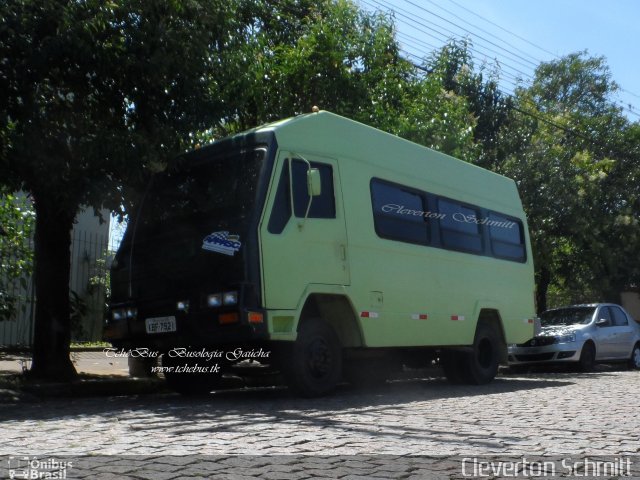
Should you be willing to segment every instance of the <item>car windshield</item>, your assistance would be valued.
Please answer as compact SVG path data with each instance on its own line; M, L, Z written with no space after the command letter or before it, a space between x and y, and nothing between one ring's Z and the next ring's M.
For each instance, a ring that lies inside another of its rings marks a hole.
M571 307L569 308L565 308L550 310L542 313L540 317L542 326L565 325L588 324L591 320L596 307Z

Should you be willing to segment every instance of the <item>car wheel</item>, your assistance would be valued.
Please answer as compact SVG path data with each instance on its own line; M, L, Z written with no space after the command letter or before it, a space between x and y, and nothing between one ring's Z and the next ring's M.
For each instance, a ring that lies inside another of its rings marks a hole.
M583 345L579 360L579 367L582 372L592 372L595 366L596 350L594 345L592 342L588 342Z
M324 395L335 389L342 376L342 349L336 333L329 324L319 319L312 319L303 323L300 328L297 339L294 343L290 360L283 365L284 372L290 387L297 393L306 397L315 397Z
M640 343L636 343L632 351L631 358L630 356L629 363L629 368L637 370L640 370Z

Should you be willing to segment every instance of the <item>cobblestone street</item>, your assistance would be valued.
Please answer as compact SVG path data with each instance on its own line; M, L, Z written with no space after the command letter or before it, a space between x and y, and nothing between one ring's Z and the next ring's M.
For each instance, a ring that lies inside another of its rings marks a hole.
M621 369L600 369L592 374L552 372L518 376L502 375L491 384L477 387L453 386L438 378L393 382L380 388L356 389L346 386L330 397L310 400L294 398L286 389L268 388L220 392L196 399L169 394L122 397L66 399L3 406L0 415L3 441L0 450L2 455L143 455L152 457L195 455L322 455L391 456L424 455L449 457L477 455L516 456L565 455L640 455L638 400L640 396L640 378L637 372ZM313 478L308 469L291 477L281 467L279 478ZM184 473L164 471L162 478L183 478ZM364 461L360 474L367 475L367 465ZM353 457L351 466L357 465L358 457Z

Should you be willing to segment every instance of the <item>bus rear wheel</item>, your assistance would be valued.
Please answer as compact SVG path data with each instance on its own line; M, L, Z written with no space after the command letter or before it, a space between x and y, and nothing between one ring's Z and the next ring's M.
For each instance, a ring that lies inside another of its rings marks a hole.
M453 384L466 384L479 385L491 382L497 374L500 358L500 340L497 330L491 325L483 322L478 324L473 344L471 350L443 350L440 358L446 378Z
M500 337L495 327L488 323L480 322L477 328L472 351L468 356L466 375L468 383L477 385L489 383L495 378L498 370L500 359Z

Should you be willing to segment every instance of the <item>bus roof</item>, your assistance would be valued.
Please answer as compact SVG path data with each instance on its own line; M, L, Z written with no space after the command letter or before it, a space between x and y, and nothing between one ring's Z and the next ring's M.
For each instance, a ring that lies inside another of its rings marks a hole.
M485 208L500 208L513 212L522 209L515 182L508 178L477 166L374 128L327 111L320 111L316 113L305 114L264 125L250 131L254 133L271 132L275 134L280 149L302 154L306 153L336 158L342 161L360 161L373 167L376 171L385 173L384 178L418 188L428 185L431 193L447 196L454 196L460 200L478 204L478 197L483 199Z

